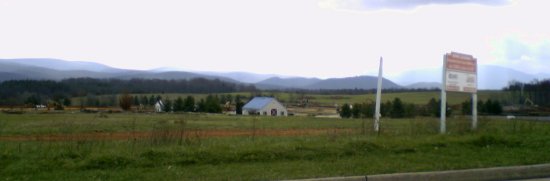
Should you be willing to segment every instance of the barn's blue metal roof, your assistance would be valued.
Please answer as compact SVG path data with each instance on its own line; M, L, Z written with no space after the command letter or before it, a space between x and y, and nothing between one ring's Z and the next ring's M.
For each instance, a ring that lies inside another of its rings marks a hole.
M256 97L251 100L245 105L244 105L243 109L259 110L266 106L275 99L270 97Z

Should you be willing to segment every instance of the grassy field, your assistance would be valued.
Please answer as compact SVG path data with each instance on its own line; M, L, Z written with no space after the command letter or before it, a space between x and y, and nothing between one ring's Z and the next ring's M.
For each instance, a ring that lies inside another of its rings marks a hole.
M18 115L0 114L0 179L5 180L117 180L176 180L268 180L375 174L403 172L459 169L544 163L550 162L550 127L549 123L518 120L495 120L481 117L478 131L470 131L469 122L465 118L457 117L448 119L448 134L438 135L438 120L434 118L398 119L383 119L381 134L372 133L372 120L315 118L311 117L250 117L200 114L109 114L105 115L74 113L50 114L27 114ZM295 130L303 131L304 135L272 135L250 134L227 136L209 136L192 133L199 130L238 131L247 130L251 132ZM94 134L114 134L123 132L151 133L144 137L129 136L121 139L97 139ZM39 139L50 135L63 135L70 139L50 141ZM184 136L171 133L184 132L189 133ZM33 139L12 140L13 137ZM305 134L312 130L318 130L313 134Z
M375 99L375 94L347 95L333 95L311 94L304 94L303 96L307 97L311 104L322 106L333 106L336 104L341 105L345 103L360 103L374 101ZM406 92L402 93L383 93L382 102L391 101L396 98L400 98L403 102L422 105L428 103L431 98L440 99L440 92ZM490 99L504 101L509 99L508 93L501 91L478 91L478 100L485 100ZM297 101L302 95L297 93L277 92L263 92L262 95L273 96L282 102L288 103L289 101L293 100ZM207 94L133 94L140 97L145 96L149 97L152 95L159 95L170 100L174 100L179 97L184 98L188 96L193 96L197 101L206 98ZM469 94L448 92L447 97L449 105L456 105L470 99L471 95ZM226 95L230 94L234 97L239 95L248 97L242 101L247 101L252 94L248 92L241 92L239 93L222 93L217 95ZM72 98L73 105L80 105L80 102L85 98ZM108 96L98 96L102 99L107 99Z
M310 102L314 103L318 103L324 105L332 105L337 104L341 105L345 103L358 103L375 101L375 94L351 95L323 95L314 94L310 95L305 95L310 97ZM431 98L440 99L440 92L406 92L402 93L383 93L382 102L391 101L396 98L400 98L403 102L417 104L427 104ZM503 100L507 99L507 92L497 91L480 91L478 94L478 98L481 100L492 99ZM447 96L448 102L451 105L459 104L469 99L470 99L471 95L469 94L448 92ZM279 97L284 100L289 100L289 93L278 93Z
M47 134L65 134L95 132L111 132L152 131L157 127L165 127L171 130L177 130L181 128L180 123L184 120L186 129L194 130L197 129L211 129L230 130L249 129L254 126L258 129L305 129L328 128L357 128L361 126L362 122L358 121L351 121L339 119L313 119L309 117L303 117L299 116L282 118L276 117L264 117L232 116L212 114L149 114L137 114L132 113L124 114L106 114L102 116L98 114L67 113L57 114L31 114L33 113L19 115L13 114L0 114L0 135L24 135Z

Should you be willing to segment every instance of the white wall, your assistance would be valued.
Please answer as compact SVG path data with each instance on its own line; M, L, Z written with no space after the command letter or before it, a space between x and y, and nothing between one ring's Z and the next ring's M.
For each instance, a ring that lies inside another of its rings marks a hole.
M277 101L272 101L272 102L263 108L260 113L263 116L265 111L267 114L267 116L271 116L271 111L272 109L276 109L277 111L277 116L287 116L288 114L288 112L286 108Z
M260 115L264 116L264 112L266 113L265 116L271 116L271 111L272 109L276 109L277 111L277 116L287 116L288 114L288 110L281 104L277 101L272 101L266 106L262 109L257 112ZM243 109L243 115L250 115L250 113L248 111L248 110Z

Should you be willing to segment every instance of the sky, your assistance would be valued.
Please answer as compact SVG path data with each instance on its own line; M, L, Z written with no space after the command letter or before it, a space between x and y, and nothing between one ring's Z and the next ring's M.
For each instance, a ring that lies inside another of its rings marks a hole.
M67 60L96 62L119 68L147 70L162 67L185 70L230 72L235 71L326 78L377 74L379 58L384 57L384 75L396 75L409 70L441 67L444 54L452 51L470 54L477 58L479 64L498 65L530 73L541 73L550 72L550 26L548 22L550 1L540 0L357 0L46 0L0 0L0 58L54 58Z

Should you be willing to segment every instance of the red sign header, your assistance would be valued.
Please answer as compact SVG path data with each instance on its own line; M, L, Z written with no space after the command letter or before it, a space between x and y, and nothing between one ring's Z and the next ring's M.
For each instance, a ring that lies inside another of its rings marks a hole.
M461 54L453 52L454 53L446 54L447 63L446 61L446 68L449 70L453 70L466 72L475 74L477 71L477 60L470 55Z

